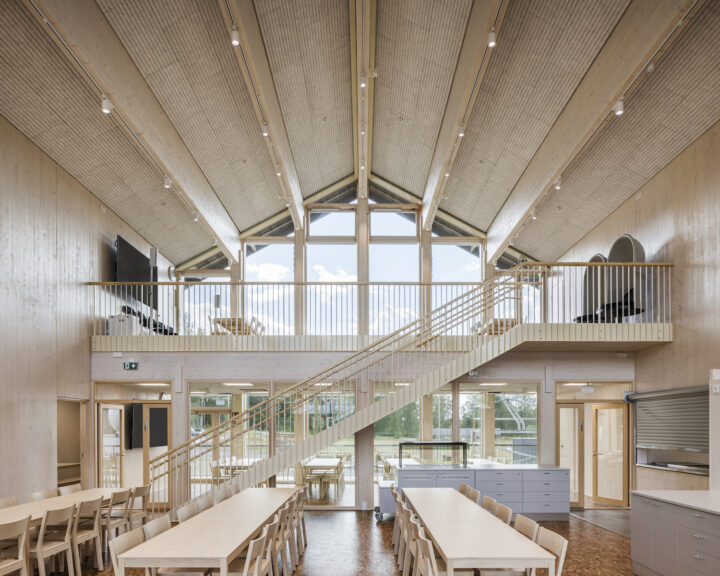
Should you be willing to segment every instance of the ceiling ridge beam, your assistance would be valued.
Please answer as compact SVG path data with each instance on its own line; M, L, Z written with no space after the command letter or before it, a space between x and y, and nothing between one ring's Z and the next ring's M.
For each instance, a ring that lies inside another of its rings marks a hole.
M248 0L219 0L220 9L228 30L228 42L237 31L237 44L233 41L234 50L250 95L252 104L278 179L282 197L290 213L296 230L302 229L304 220L303 216L303 197L291 147L260 28L253 2Z
M423 196L422 225L425 230L430 230L439 207L468 122L478 95L493 49L488 43L490 32L498 33L508 4L502 0L475 0L471 10L451 87L424 189Z
M673 37L675 31L697 4L697 0L632 0L536 152L488 229L486 256L489 263L497 259L520 231L531 214L573 161L587 145L612 112L615 104L631 89L648 65Z
M43 24L46 31L74 66L82 72L93 89L100 90L99 98L107 97L112 103L113 110L133 141L171 180L181 196L201 220L230 261L236 262L241 248L238 229L192 154L98 6L93 0L25 0L26 5Z
M377 74L374 68L375 62L376 14L376 0L349 0L350 6L351 67L352 75L353 126L354 146L354 162L355 176L358 182L357 189L358 198L366 198L368 193L368 178L371 171L374 87L374 81Z

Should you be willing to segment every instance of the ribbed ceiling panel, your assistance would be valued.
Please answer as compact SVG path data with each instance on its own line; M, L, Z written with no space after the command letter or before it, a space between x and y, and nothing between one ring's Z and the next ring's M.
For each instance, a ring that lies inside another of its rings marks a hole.
M202 227L192 220L191 212L174 193L163 188L162 175L146 156L139 151L113 116L105 116L100 110L99 96L92 91L22 3L11 0L0 0L0 34L3 48L0 56L0 112L21 131L174 263L179 263L212 246L212 240Z
M563 188L559 191L554 191L539 209L537 221L530 221L515 243L515 247L541 260L557 259L609 215L678 154L720 119L720 67L717 62L720 51L720 2L707 2L658 63L655 70L625 102L625 113L619 117L612 117L578 162L563 178Z
M286 208L279 197L280 187L255 114L240 66L233 51L218 3L213 1L167 0L148 2L141 0L98 0L98 4L173 123L237 226L242 231Z
M347 1L329 0L306 0L290 2L283 0L255 0L255 7L291 147L302 192L306 197L353 173L353 148L349 5Z
M374 94L374 118L372 150L372 172L418 196L422 196L472 4L471 0L377 0L376 67L378 71Z
M476 102L446 189L447 200L440 204L442 208L482 230L487 230L523 172L626 8L629 0L610 0L602 2L588 2L584 0L513 0L509 5Z

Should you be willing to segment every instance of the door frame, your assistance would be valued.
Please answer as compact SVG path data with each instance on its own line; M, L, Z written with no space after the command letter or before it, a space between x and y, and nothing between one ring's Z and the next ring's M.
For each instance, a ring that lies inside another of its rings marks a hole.
M579 426L578 435L578 472L578 480L577 484L578 488L578 500L575 502L570 501L570 507L577 509L584 509L585 475L585 451L584 436L585 432L584 411L585 403L579 401L556 402L556 464L560 466L560 408L571 408L578 411L578 422Z
M103 437L102 426L103 422L102 415L103 408L112 409L116 409L120 411L120 421L119 425L120 433L119 474L119 487L123 487L123 473L125 450L125 405L120 403L97 401L97 440L96 447L97 461L98 487L104 487L103 464Z
M593 475L593 500L604 503L621 507L625 507L629 506L629 468L628 459L629 414L628 405L623 402L610 402L606 403L592 403L593 447L592 463ZM598 481L597 480L597 471L598 467L597 456L598 437L597 430L597 418L598 410L617 409L622 410L623 439L621 443L623 454L622 477L622 500L600 497L597 494Z
M140 402L143 407L143 484L147 486L150 482L150 469L149 465L150 461L150 440L149 431L150 419L149 412L151 408L166 407L168 412L167 425L168 451L172 449L172 404L171 400L160 401Z

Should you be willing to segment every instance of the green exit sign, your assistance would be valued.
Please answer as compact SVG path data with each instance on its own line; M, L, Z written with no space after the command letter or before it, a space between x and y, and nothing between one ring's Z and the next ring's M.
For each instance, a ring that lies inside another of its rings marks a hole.
M124 362L124 369L127 370L137 370L138 366L138 362L134 361L126 361L128 362Z

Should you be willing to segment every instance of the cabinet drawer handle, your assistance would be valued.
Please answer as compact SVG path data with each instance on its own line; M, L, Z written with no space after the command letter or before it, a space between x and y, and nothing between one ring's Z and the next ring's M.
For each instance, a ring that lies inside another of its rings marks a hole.
M694 537L701 540L703 540L706 538L703 536L698 534L694 534Z
M550 482L546 482L542 485L548 486L552 484Z
M703 519L705 518L705 515L699 514L694 514L692 515L696 518Z
M546 475L550 475L550 472L545 472L542 474Z
M549 507L552 505L548 504L544 504L544 507Z
M705 558L698 554L695 554L694 557L699 560L705 561Z

